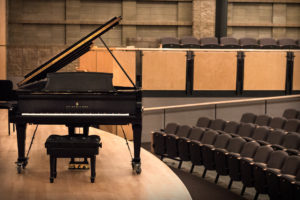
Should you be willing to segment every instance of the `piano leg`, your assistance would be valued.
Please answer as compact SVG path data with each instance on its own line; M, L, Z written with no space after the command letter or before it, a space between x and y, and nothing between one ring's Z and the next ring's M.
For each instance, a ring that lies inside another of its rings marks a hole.
M132 127L133 127L133 131L134 147L134 158L132 160L132 167L134 171L138 174L142 173L141 172L141 162L140 157L141 139L141 134L142 128L141 124L133 124Z
M17 134L18 152L18 158L17 163L16 161L18 173L21 173L22 168L24 169L26 166L28 162L28 158L25 157L25 150L26 132L26 123L17 123L16 126Z

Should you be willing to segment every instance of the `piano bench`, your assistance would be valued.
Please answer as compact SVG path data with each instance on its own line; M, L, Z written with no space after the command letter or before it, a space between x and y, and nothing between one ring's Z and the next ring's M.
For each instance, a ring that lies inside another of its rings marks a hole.
M96 156L99 152L99 147L102 147L102 145L100 137L96 135L87 136L79 135L72 136L66 135L63 136L59 135L52 135L47 138L45 145L47 152L50 156L50 181L52 184L56 175L56 164L57 158L90 158L91 168L91 182L93 183L95 179L95 166Z

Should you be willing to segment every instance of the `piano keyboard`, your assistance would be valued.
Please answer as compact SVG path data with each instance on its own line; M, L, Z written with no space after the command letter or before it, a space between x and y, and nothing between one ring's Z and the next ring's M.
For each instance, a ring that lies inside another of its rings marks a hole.
M118 117L122 117L129 116L129 113L22 113L22 116L50 116L48 117L54 116L52 117L59 116L67 116L65 117L72 116L77 116L82 117L80 116L87 117L98 117L96 116L103 117L114 117L114 116Z

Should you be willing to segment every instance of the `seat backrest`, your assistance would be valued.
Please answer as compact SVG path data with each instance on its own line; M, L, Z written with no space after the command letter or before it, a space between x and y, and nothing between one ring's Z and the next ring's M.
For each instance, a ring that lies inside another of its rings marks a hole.
M271 38L262 38L258 40L258 42L262 49L263 48L277 48L279 47L275 39Z
M278 40L278 45L282 48L297 48L296 40L289 38L283 38Z
M209 127L210 128L214 130L223 130L226 123L226 121L222 119L215 119L214 121L213 119Z
M285 159L289 156L287 152L280 150L279 150L272 152L270 155L270 157L267 163L267 167L270 168L272 168L281 169L284 163Z
M170 134L176 134L177 131L179 127L179 124L177 123L175 123L171 122L173 123L168 123L165 128L164 131L165 133Z
M205 127L205 128L210 126L211 123L211 119L210 119L206 117L200 117L197 122L196 126L199 127Z
M298 114L298 111L295 109L286 109L283 114L283 118L284 117L287 119L296 119Z
M219 47L218 39L215 37L204 37L206 38L202 38L201 37L200 42L201 47L210 48L215 48Z
M228 48L236 48L240 47L240 46L237 39L232 37L222 37L220 40L220 46Z
M298 129L300 124L300 120L296 119L288 119L285 124L283 128L285 130L289 132L296 132Z
M201 143L206 144L214 144L215 141L218 134L219 133L213 130L207 130L209 131L205 131L203 134L203 136L201 140Z
M275 117L271 119L269 126L272 128L277 129L281 129L283 128L285 123L287 120L285 118L281 117Z
M162 47L167 48L180 48L180 44L178 39L173 37L163 37L165 38L161 38L161 41Z
M256 115L252 113L244 113L241 118L240 122L247 123L254 123L257 116L258 115Z
M259 114L256 118L255 122L254 123L260 126L268 126L272 118L271 116L264 114L260 115Z
M260 146L258 142L254 141L249 141L251 142L246 142L243 146L241 153L240 152L241 157L248 157L252 158L255 154L259 146Z
M300 146L300 134L298 133L289 132L289 133L285 135L283 141L282 146L286 147L284 148L293 149L298 149Z
M240 38L239 41L240 46L243 48L255 48L259 47L256 39L255 38L245 37L244 38Z
M270 132L269 132L268 136L266 140L268 143L272 144L276 144L281 145L286 134L286 132L282 130L275 130Z
M241 123L237 134L242 137L251 137L254 131L255 127L255 125L250 123Z
M200 45L198 39L193 36L184 36L186 37L182 37L180 41L183 48L200 48Z
M187 125L181 125L183 126L179 126L178 130L176 135L179 137L188 137L190 133L191 129L191 127Z
M271 153L274 151L272 147L268 146L261 146L259 147L258 147L253 159L254 162L268 163L267 162Z
M262 126L255 128L255 129L253 133L252 138L255 140L266 140L267 137L270 131L269 127L263 126Z
M222 134L221 134L217 136L215 141L213 145L215 146L213 147L220 148L226 148L229 142L229 138L230 139L233 137L230 134L224 133Z
M297 155L291 155L293 156L289 156L285 161L283 166L281 170L281 173L284 174L296 175L297 172L300 168L300 157Z
M241 152L243 146L246 142L247 141L240 137L233 137L235 138L231 138L229 141L229 143L227 147L226 148L226 149L228 152L239 153Z
M202 137L205 130L204 128L198 127L193 127L191 130L190 134L188 138L191 140L199 140L197 141L201 140Z
M224 132L229 133L237 133L240 125L240 123L234 121L230 121L226 123L224 128Z

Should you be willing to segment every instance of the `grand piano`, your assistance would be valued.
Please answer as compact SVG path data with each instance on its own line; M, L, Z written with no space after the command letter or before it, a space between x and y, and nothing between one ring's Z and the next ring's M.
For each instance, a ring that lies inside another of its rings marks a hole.
M119 24L121 17L115 17L110 20L57 55L34 70L26 75L23 80L18 83L18 89L13 91L11 82L7 80L0 81L1 100L6 101L9 109L9 121L16 125L18 151L17 168L19 174L24 169L28 163L28 159L25 155L26 128L27 124L63 124L69 127L69 134L74 134L75 127L84 127L84 134L88 134L88 129L90 126L107 125L123 125L131 123L133 129L134 151L134 155L132 159L132 168L137 174L141 174L141 164L140 155L142 120L142 101L141 90L137 88L117 60L116 61L134 86L130 87L114 87L112 84L112 74L107 73L87 72L56 72L85 53L89 51L95 39L99 38L114 58L115 58L100 36L115 26Z

